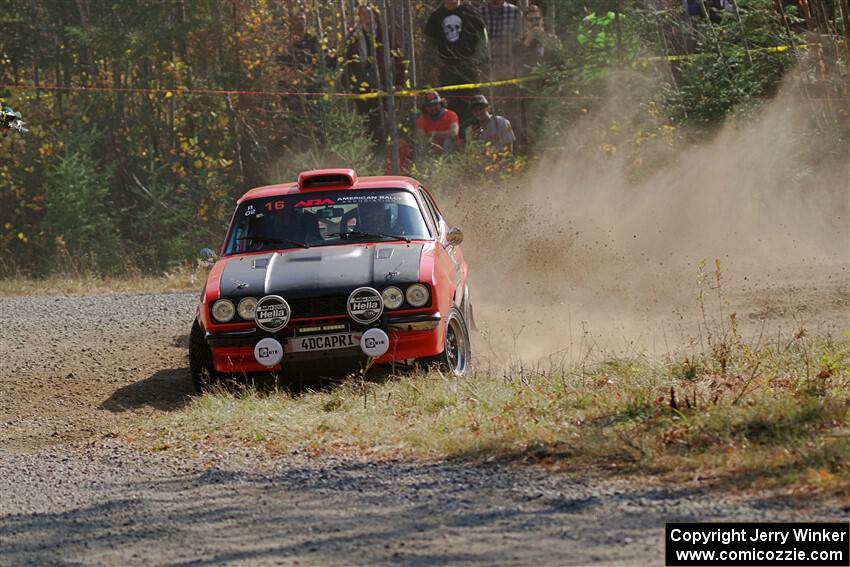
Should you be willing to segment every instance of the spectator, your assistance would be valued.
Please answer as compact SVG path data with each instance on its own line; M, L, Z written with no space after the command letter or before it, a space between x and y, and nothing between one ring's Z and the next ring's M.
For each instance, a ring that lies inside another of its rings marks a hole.
M489 0L481 9L481 14L487 30L489 42L490 70L491 79L495 80L512 77L514 72L514 46L520 40L521 24L521 13L518 7L503 0Z
M428 58L433 61L438 70L439 84L445 86L480 82L482 64L486 57L486 38L485 25L476 9L457 0L444 0L441 6L432 12L428 19L425 27L426 45ZM452 105L465 121L469 117L465 104L455 98L457 103Z
M471 126L467 135L467 140L484 144L489 151L512 153L514 143L516 139L510 121L501 116L497 116L491 113L489 102L484 95L476 95L471 101L470 106L477 123Z
M21 119L21 114L15 111L10 107L3 105L1 100L0 102L0 126L11 129L15 123Z
M290 46L286 53L277 56L276 60L281 66L281 70L278 76L278 85L282 87L288 87L301 84L309 90L320 90L322 86L322 74L323 68L328 69L334 68L336 64L335 58L331 57L329 53L323 53L319 39L310 31L306 12L301 12L293 16L290 26Z
M422 112L416 122L416 133L418 138L428 141L433 149L438 152L449 151L461 147L460 132L460 121L457 114L446 107L446 101L435 91L424 94L422 106Z
M386 70L384 55L382 23L379 11L368 5L361 5L358 10L358 23L350 34L346 54L346 63L344 71L344 78L352 92L365 92L386 90ZM381 126L381 103L379 98L365 100L356 100L357 112L366 117L372 140L380 146L385 142L383 130ZM403 68L399 59L393 56L392 60L393 80L395 86L401 86L403 79Z
M293 16L290 31L291 46L286 55L278 55L277 59L279 63L290 66L299 70L312 69L318 62L318 55L320 51L320 47L318 38L310 32L306 13L302 12Z
M733 0L682 0L682 5L685 12L688 16L702 18L708 15L710 19L713 23L719 23L724 12L734 13L736 9Z
M522 40L515 50L515 62L518 75L523 76L531 74L536 66L553 61L555 52L560 46L560 42L554 34L546 32L544 25L545 21L541 7L532 3L524 13L523 22L523 36ZM538 102L521 97L519 101L518 121L514 121L516 132L521 144L527 147L533 144L533 133L541 131L545 113ZM520 94L537 94L532 86L530 92L527 84L520 87ZM517 119L517 112L511 116Z
M525 74L535 66L547 60L547 47L558 44L558 39L545 31L543 14L540 7L532 4L528 8L523 18L523 34L522 39L516 50L515 60L521 74Z
M4 90L0 92L0 130L5 138L6 130L15 130L21 133L25 133L29 131L25 126L21 113L4 104L3 100L3 96L8 96L9 90Z

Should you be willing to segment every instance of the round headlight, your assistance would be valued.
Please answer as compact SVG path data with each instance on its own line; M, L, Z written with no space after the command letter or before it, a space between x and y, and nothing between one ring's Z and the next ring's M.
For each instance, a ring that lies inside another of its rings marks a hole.
M257 300L252 297L246 297L239 301L237 308L237 312L242 319L251 321L254 319Z
M400 289L394 286L390 286L383 290L382 295L385 307L389 309L396 309L400 307L404 300L404 295Z
M233 319L236 310L234 305L230 300L224 299L220 299L213 304L212 309L212 315L218 322L225 323Z
M406 300L414 307L423 307L429 300L429 293L427 287L421 284L413 284L406 290Z

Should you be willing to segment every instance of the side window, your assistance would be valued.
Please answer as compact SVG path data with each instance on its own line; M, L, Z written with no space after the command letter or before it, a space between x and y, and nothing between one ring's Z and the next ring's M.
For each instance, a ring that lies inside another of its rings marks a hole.
M441 218L433 201L428 193L424 188L420 186L421 192L429 214L438 232L438 237L442 236L442 229Z

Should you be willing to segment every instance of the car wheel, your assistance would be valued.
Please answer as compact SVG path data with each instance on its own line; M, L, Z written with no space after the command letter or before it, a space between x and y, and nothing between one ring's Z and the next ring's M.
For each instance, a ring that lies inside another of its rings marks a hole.
M469 333L466 322L460 310L452 306L446 325L446 336L443 352L434 359L441 371L449 372L457 377L464 377L469 373L472 352Z
M195 393L200 394L208 390L219 379L213 365L212 353L204 337L204 334L196 320L193 325L190 336L189 355L190 371Z

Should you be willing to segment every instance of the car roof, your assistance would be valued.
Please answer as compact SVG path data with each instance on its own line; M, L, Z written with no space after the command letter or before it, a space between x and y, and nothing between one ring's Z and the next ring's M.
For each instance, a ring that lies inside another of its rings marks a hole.
M307 195L324 191L335 191L340 190L351 191L377 189L398 189L416 191L420 184L410 177L400 176L375 176L357 177L353 171L347 170L353 174L353 183L349 186L332 186L302 190L297 182L291 182L257 187L249 190L239 199L238 203L251 199L298 194L303 194ZM316 170L302 173L300 177L308 176L317 177L324 175L335 175L344 170L329 169L327 170Z

